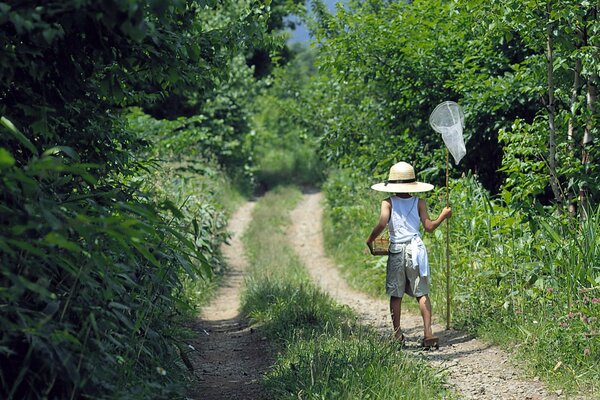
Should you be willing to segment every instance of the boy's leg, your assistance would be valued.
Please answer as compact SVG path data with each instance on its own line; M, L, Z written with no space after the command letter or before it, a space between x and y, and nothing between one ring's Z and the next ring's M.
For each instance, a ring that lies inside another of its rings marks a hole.
M432 309L430 300L428 296L425 295L418 298L417 299L423 320L424 328L424 337L429 338L433 336L431 327Z
M400 325L401 315L401 309L402 297L398 297L390 296L390 309L392 320L394 331L394 335L396 339L402 339L402 333Z

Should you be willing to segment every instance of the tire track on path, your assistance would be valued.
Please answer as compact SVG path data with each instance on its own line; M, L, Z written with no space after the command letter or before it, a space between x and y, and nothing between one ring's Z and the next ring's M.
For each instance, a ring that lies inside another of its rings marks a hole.
M542 383L537 380L528 380L522 377L523 373L515 366L505 351L475 339L464 333L452 330L447 331L437 323L433 325L434 334L440 337L440 351L420 352L418 345L422 332L422 317L403 311L401 325L407 340L407 350L421 356L437 369L446 371L449 384L465 399L484 399L531 400L556 399L564 397L547 391ZM305 193L302 200L291 214L290 240L315 281L338 302L350 306L359 316L362 323L373 326L383 335L391 337L392 331L388 300L373 298L350 287L341 276L333 261L325 255L322 234L322 193Z
M262 373L272 364L266 342L249 325L247 319L240 315L240 294L246 268L248 264L244 255L244 249L241 238L251 220L255 202L248 202L239 208L231 218L228 227L232 235L229 245L223 245L222 250L228 267L220 287L211 302L203 308L200 319L192 327L198 336L191 344L197 350L189 356L194 368L196 379L188 395L189 399L215 400L220 399L234 400L239 399L263 399L265 396L259 384Z

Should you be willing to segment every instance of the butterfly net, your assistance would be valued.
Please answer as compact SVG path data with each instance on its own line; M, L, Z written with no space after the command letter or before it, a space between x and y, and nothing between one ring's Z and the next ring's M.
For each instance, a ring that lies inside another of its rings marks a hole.
M436 132L441 133L444 142L449 151L452 155L457 165L466 154L466 150L463 137L464 117L462 110L458 104L449 100L438 105L431 114L429 120L431 126Z

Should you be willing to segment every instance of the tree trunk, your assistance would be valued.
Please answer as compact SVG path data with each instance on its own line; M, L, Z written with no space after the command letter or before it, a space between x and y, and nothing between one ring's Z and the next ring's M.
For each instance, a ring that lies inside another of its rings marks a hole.
M592 144L593 140L593 134L595 121L596 103L598 91L597 85L598 79L598 74L592 74L588 80L587 85L587 104L589 116L586 123L582 140L582 157L581 161L583 165L585 175L589 172L590 159L589 154L589 148ZM580 187L580 193L581 215L582 219L587 219L588 215L588 189L585 184Z
M568 146L571 151L575 148L575 132L576 106L577 100L581 87L581 78L582 62L580 58L576 58L575 60L573 84L571 92L570 105L570 117L568 123L568 130L567 132ZM579 47L576 48L579 50Z
M598 74L595 72L590 75L587 81L587 91L586 96L588 112L588 115L584 130L582 141L582 156L581 161L584 168L584 173L586 176L589 171L590 159L589 148L592 144L593 140L593 135L595 127L595 121L596 103L598 92ZM588 207L588 189L584 183L580 189L581 219L587 219ZM597 24L598 21L598 9L596 6L592 12L592 21ZM590 44L594 47L596 56L599 52L599 46L597 40Z
M575 122L577 115L577 101L581 87L581 78L582 62L578 55L575 60L573 84L571 93L570 104L570 117L568 123L567 137L569 152L573 155L576 146L575 131ZM577 215L576 194L569 193L569 215L573 217ZM578 45L576 49L580 49Z
M550 185L560 211L563 201L563 197L561 193L560 186L556 170L556 148L555 107L554 99L553 52L553 36L554 24L551 19L552 5L552 0L547 0L547 29L546 27L547 50L546 54L547 60L548 101L547 107L548 111L549 135L549 152L548 163L550 178Z

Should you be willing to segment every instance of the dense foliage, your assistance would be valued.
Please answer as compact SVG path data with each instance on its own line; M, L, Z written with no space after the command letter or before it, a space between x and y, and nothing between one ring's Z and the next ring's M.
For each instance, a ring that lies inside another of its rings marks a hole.
M248 133L249 98L253 95L252 71L244 60L257 46L268 49L277 41L265 32L270 9L259 1L220 2L212 1L117 0L106 2L76 1L0 2L0 117L0 224L4 227L0 235L0 397L9 399L66 398L172 398L181 392L183 335L179 322L193 307L201 285L194 281L208 278L220 267L217 249L225 237L221 168L227 163L231 170L242 169L249 157L242 151L244 135ZM182 118L171 121L155 119L170 116L180 107Z
M598 86L600 30L598 2L565 0L352 1L330 16L321 2L314 2L314 50L284 47L279 32L289 11L303 12L299 0L107 0L53 0L42 2L0 1L0 329L0 398L171 398L181 392L183 333L178 322L206 292L203 281L221 268L217 246L226 239L223 202L231 197L223 188L231 178L246 189L289 183L317 183L326 173L315 148L333 173L326 184L331 236L348 238L336 243L345 263L361 267L366 259L354 255L370 229L379 198L364 195L371 183L385 177L389 166L400 159L414 163L420 178L442 186L445 169L444 144L427 124L430 111L442 100L455 100L465 108L467 156L459 166L451 166L451 198L455 211L452 227L453 260L455 324L478 332L497 328L546 357L532 358L538 371L562 373L576 383L597 381L600 262L598 258ZM371 260L362 284L378 282L383 262ZM443 236L429 239L434 264L442 264ZM434 211L443 204L443 194L437 191L431 201ZM446 293L437 289L437 305ZM444 280L438 267L433 280ZM358 224L366 230L347 231Z
M297 45L290 49L295 56L286 66L275 70L267 88L257 99L257 108L253 120L254 133L249 139L255 161L255 177L258 188L262 190L271 188L279 184L317 184L324 179L324 166L316 151L319 132L307 129L302 122L305 117L303 106L298 107L303 89L316 72L314 66L314 51Z
M413 162L421 172L421 177L441 183L444 170L444 148L440 136L429 127L428 118L435 105L445 100L457 100L465 110L468 153L461 165L451 171L455 177L466 171L473 171L488 190L497 193L504 187L512 192L514 206L530 207L533 202L577 200L581 190L594 197L598 186L596 131L597 109L595 102L599 59L597 53L598 24L596 5L591 2L519 2L473 1L395 2L367 1L351 3L348 9L340 8L335 16L322 13L315 29L319 46L317 62L319 69L318 79L306 91L301 107L307 108L305 124L323 135L322 154L335 166L355 169L370 176L383 176L394 160L402 159ZM545 26L552 24L553 53L552 68L548 69ZM551 177L557 177L558 195L550 189ZM550 135L549 119L553 122L554 136ZM545 3L553 5L549 13ZM554 100L549 108L550 92Z
M600 270L598 256L598 127L597 89L600 60L598 49L598 5L593 2L550 1L432 1L393 2L377 1L354 2L330 15L317 5L315 26L318 74L303 89L291 112L303 111L302 127L321 133L319 150L334 172L326 183L330 244L358 285L380 293L384 262L366 259L358 253L376 219L381 196L365 196L371 184L386 178L390 165L401 160L413 163L420 179L434 183L442 189L429 198L433 215L444 205L445 148L440 136L429 127L428 117L438 102L456 100L465 110L467 155L459 166L450 165L450 200L455 212L451 225L454 325L480 332L498 332L497 340L518 342L537 372L548 378L563 376L566 387L581 383L595 389L599 361L598 334ZM436 310L445 306L445 237L442 226L428 241L434 268Z

